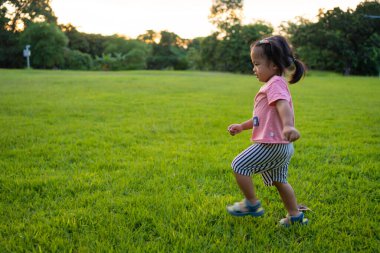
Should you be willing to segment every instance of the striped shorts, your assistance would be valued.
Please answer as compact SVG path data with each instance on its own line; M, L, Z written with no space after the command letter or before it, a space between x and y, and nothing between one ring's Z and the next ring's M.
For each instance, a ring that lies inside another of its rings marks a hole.
M285 144L277 144L255 143L242 152L237 156L236 156L231 165L235 173L247 176L251 176L253 174L261 174L265 185L270 186L275 182L287 183L288 166L291 158L294 152L293 143Z

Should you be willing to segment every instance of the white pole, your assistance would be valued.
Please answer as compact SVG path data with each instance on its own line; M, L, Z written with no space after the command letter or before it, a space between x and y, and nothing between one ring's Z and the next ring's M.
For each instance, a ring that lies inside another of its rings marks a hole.
M29 48L30 48L30 45L26 45L25 49L23 51L24 58L25 56L27 59L27 68L30 69L30 58L31 52Z
M30 69L30 60L28 55L27 58L27 68Z

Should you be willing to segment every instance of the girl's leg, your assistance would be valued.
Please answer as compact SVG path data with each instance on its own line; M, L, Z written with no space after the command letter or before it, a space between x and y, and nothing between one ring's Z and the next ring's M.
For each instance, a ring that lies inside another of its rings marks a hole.
M239 174L235 172L235 176L237 183L239 186L246 199L250 201L254 205L257 201L258 200L255 193L254 187L251 176L247 176Z
M283 152L287 152L286 146L282 145L270 145L258 143L255 143L242 152L237 156L235 158L231 164L235 175L236 180L242 192L247 200L254 204L258 201L257 197L256 197L251 175L259 173L263 170L267 169L267 162L270 166L277 165L273 163L275 160L284 156Z
M236 156L231 165L234 172L235 178L238 185L246 199L254 205L258 200L256 196L251 176L251 174L255 174L255 170L254 165L260 163L262 159L263 154L267 153L267 146L260 144L253 144L237 156Z
M290 216L296 216L300 213L297 206L297 202L295 194L293 189L290 184L286 183L277 182L273 182L273 185L275 185L288 212Z

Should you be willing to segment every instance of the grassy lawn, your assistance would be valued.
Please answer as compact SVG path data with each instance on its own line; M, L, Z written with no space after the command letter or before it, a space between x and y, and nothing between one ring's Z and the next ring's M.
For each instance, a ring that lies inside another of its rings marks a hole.
M290 87L295 105L297 127L303 136L295 144L295 153L289 169L289 182L293 185L299 202L308 205L313 211L307 213L311 225L282 228L276 224L286 213L275 189L264 186L259 175L254 177L258 194L266 211L263 218L237 218L229 216L225 210L226 205L242 199L230 166L232 159L250 144L248 131L232 138L227 132L227 125L250 119L254 96L261 85L254 77L222 73L133 71L129 72L99 72L0 70L0 252L341 252L379 252L380 241L380 78L344 77L332 74L313 72L299 84Z

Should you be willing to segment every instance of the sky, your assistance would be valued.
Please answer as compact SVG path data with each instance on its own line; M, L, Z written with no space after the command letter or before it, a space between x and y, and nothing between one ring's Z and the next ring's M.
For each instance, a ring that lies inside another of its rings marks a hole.
M209 23L208 17L210 13L210 8L212 4L212 0L97 0L51 0L51 5L55 14L58 18L59 24L66 24L70 23L76 27L80 32L108 35L118 34L131 38L135 38L139 35L144 33L148 30L160 31L165 30L176 33L182 38L192 39L191 38L207 36L217 29ZM329 10L335 7L339 7L344 10L348 8L354 9L362 0L257 0L244 0L244 15L243 24L253 23L256 20L263 20L272 24L275 28L279 26L282 21L294 21L295 17L300 16L313 20L318 13L319 9Z

